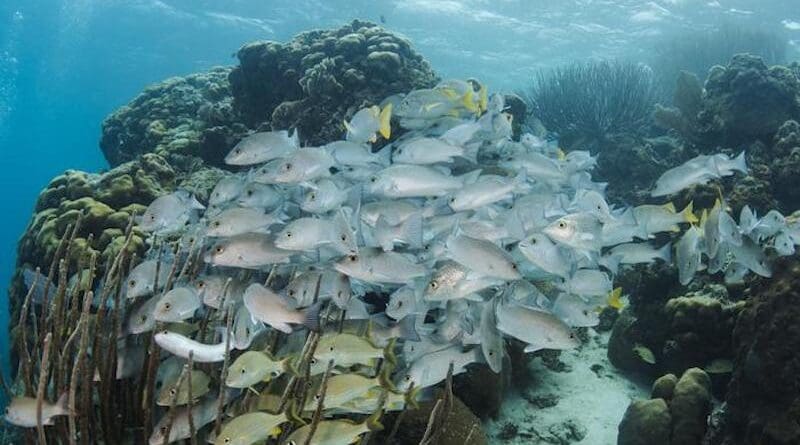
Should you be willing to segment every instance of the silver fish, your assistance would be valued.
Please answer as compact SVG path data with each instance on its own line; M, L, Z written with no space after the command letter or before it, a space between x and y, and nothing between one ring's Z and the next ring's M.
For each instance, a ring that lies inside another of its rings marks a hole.
M391 132L390 122L392 111L392 105L388 104L382 109L377 106L373 106L361 109L355 113L349 122L345 121L344 124L347 131L345 140L356 143L376 142L378 132L386 139L390 138Z
M238 206L262 209L266 211L270 211L276 209L283 203L284 199L283 194L278 190L276 186L251 182L244 186L236 202Z
M261 209L242 207L231 207L210 219L205 236L214 237L230 237L250 233L269 233L269 228L273 225L282 222L284 216L282 212L278 210L271 214L264 214Z
M210 265L236 267L250 269L260 269L274 264L287 262L294 252L276 247L272 237L260 234L244 234L217 241L204 256L204 261Z
M216 344L204 344L198 342L178 333L165 330L155 334L154 338L157 344L163 349L179 357L187 359L192 351L194 363L209 363L220 362L224 360L227 340L224 337L221 342Z
M239 197L245 186L245 179L236 175L231 175L223 178L216 184L209 197L209 205L216 206L229 202Z
M413 388L427 388L446 380L451 363L453 367L452 375L457 375L466 371L467 365L482 362L483 356L480 348L475 348L463 353L460 344L441 350L433 352L420 357L413 362L408 369L398 374L395 384L399 390L406 391L413 383Z
M533 352L540 349L571 349L580 345L580 341L569 326L551 313L526 307L512 302L501 302L496 307L497 328L506 334L528 344L525 348L525 352Z
M406 255L394 252L383 252L378 249L362 248L358 254L348 255L334 264L334 268L341 273L357 279L371 283L398 284L403 284L411 280L425 275L428 271L425 267L416 263L413 258Z
M676 244L676 250L675 254L679 275L679 280L682 285L687 285L693 278L700 266L701 258L701 249L702 231L692 224Z
M282 332L289 334L293 331L292 325L304 325L312 330L319 330L319 316L320 304L315 305L303 311L295 309L287 298L258 283L253 283L246 290L244 296L244 305L254 318Z
M227 165L253 165L267 162L271 160L284 157L297 150L300 145L298 135L296 130L291 136L286 130L261 132L250 135L241 140L229 153L224 160Z
M553 314L571 327L590 327L597 326L600 320L598 311L592 306L579 297L575 295L567 293L560 293L550 309Z
M132 299L151 294L163 288L167 281L173 264L163 259L159 266L158 260L147 260L139 264L132 269L127 278L125 284L125 296ZM158 270L158 277L156 280L156 270ZM157 284L158 289L154 289Z
M177 322L185 320L192 317L197 309L201 307L202 303L201 299L193 289L188 287L177 287L172 289L161 297L156 304L153 312L153 316L156 321L165 322Z
M378 165L387 166L391 164L392 145L387 145L379 151L373 154L369 146L349 141L336 141L325 145L322 148L330 152L339 166L363 166Z
M36 398L28 397L13 397L6 408L4 419L14 425L26 428L32 428L37 426L37 402ZM52 404L45 401L42 405L42 425L54 425L54 417L63 416L69 414L68 405L68 393L64 392L59 398L56 403Z
M430 197L441 196L460 188L467 182L474 180L479 171L469 173L462 177L455 177L433 168L425 166L396 164L386 168L369 178L366 189L372 194L389 198L420 197Z
M554 241L573 248L591 251L598 251L602 245L602 225L599 219L593 214L584 212L571 214L561 217L543 229L543 233L547 235Z
M516 280L521 278L520 272L508 253L490 241L472 238L464 235L450 235L446 242L446 248L449 256L457 262L485 276L509 280Z
M541 233L535 233L518 242L518 249L531 263L546 272L552 274L565 278L570 276L573 268L573 264L569 256L564 253L561 247L556 244L547 236Z
M319 178L331 176L330 170L335 164L334 158L325 150L314 147L299 148L286 157L269 164L257 171L253 178L257 182L269 184L289 184L306 183Z
M473 163L477 163L477 152L475 151L468 153L460 146L456 146L436 138L420 137L408 140L402 143L396 148L392 154L392 161L395 163L424 165L440 163L448 163L453 161L453 158L458 157L466 158Z
M333 219L324 219L308 217L296 219L285 226L275 237L275 244L277 248L293 251L311 251L324 246L329 246L343 254L354 253L358 250L355 237L349 224L340 211Z
M158 198L151 203L139 220L138 226L141 230L158 234L170 234L175 233L181 230L190 222L197 219L197 212L206 209L190 193L184 190L179 190L170 194L164 195Z

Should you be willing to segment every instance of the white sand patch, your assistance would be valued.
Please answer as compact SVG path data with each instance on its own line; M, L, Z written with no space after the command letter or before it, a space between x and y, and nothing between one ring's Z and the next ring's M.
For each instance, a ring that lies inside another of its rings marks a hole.
M606 350L609 333L598 334L590 329L590 341L579 350L561 352L561 361L571 368L571 372L556 372L545 367L539 357L530 361L529 369L533 377L533 383L521 393L516 392L508 395L504 402L498 420L488 422L486 426L492 444L569 444L616 445L618 425L630 401L649 397L650 388L630 380L615 369L607 359ZM567 439L561 440L557 437L571 436L562 425L570 419L584 435L582 440ZM518 434L512 439L503 441L501 433L505 425L510 423L518 427ZM539 407L535 404L545 405L541 400L552 398L552 394L558 396L557 405L548 407Z

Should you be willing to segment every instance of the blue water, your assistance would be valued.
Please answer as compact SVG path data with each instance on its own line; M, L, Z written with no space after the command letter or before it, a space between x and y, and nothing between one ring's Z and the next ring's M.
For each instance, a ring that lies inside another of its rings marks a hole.
M629 0L612 1L494 0L357 0L353 1L271 0L38 0L16 1L0 1L0 149L2 217L0 223L0 283L5 287L14 266L16 242L27 223L39 190L54 176L69 168L96 171L108 167L97 146L103 117L129 100L148 84L169 77L203 70L215 65L236 63L233 53L244 43L256 39L286 40L298 32L313 28L338 26L356 17L378 22L383 15L388 28L407 36L443 77L478 77L495 88L515 90L537 69L571 60L602 57L643 58L649 41L664 33L707 27L724 21L783 30L797 59L800 25L797 0L749 1L714 1L670 0L648 2ZM3 298L0 304L0 332L6 332L7 304Z

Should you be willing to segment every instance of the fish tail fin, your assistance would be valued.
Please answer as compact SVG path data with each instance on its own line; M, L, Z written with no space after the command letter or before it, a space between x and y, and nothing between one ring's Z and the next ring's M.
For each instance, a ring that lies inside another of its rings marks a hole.
M476 102L474 96L474 90L471 88L463 95L461 103L467 110L473 113L478 114L480 111L479 105Z
M473 164L478 164L478 160L477 160L480 149L481 144L472 144L464 147L464 152L462 157Z
M403 239L406 240L411 248L418 249L422 248L423 244L423 217L421 212L418 212L411 215L403 224L402 232L403 234Z
M355 130L347 120L343 120L343 124L345 128L347 134L355 134Z
M741 172L746 175L750 172L749 171L746 161L746 152L744 149L734 160L733 169L737 170Z
M412 315L408 315L399 322L400 337L408 341L420 341L420 336L416 329L416 316Z
M619 311L623 306L621 299L621 295L622 289L621 287L617 287L610 292L607 299L608 306L609 306Z
M383 407L385 403L386 397L386 393L384 390L379 398L378 409L371 415L366 419L365 424L366 428L370 431L376 432L384 430L384 426L381 422L381 418L383 414Z
M60 395L54 406L55 406L56 415L65 415L69 414L69 393L70 392L66 391Z
M286 418L291 421L297 424L302 425L307 425L307 423L302 417L301 412L302 408L299 403L295 401L295 402L291 403L290 407L286 411Z
M393 148L391 144L387 144L377 152L374 154L377 158L379 163L384 166L389 166L391 163L391 157Z
M660 258L667 263L671 263L671 247L672 247L670 242L667 242L664 246L659 249L657 257Z
M699 220L693 212L693 201L690 201L688 205L680 212L685 222L692 224L699 222Z
M303 323L309 330L317 332L320 330L320 314L323 303L319 301L305 310Z
M382 136L386 139L389 139L391 136L391 126L392 104L388 103L381 111L379 117L380 124L379 131Z
M456 177L461 180L464 185L475 183L478 179L482 171L481 169L477 169Z
M377 378L379 385L383 388L389 391L398 394L398 389L394 384L391 379L391 374L395 366L387 363L382 368Z
M389 342L384 349L384 357L387 361L393 365L397 364L398 360L396 355L394 351L396 344L396 338L392 338Z
M478 93L479 95L479 109L482 111L486 111L488 108L488 88L483 84L482 83Z
M293 147L298 148L300 147L299 134L298 129L294 128L292 133L290 137L290 141L293 146Z
M407 392L405 397L405 401L407 405L412 407L412 409L418 409L419 407L418 401L419 395L423 388L416 386Z

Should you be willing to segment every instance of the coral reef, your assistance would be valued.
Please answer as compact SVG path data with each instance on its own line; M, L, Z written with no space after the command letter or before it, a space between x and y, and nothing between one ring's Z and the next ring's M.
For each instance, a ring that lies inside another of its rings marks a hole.
M650 123L652 109L659 95L651 72L636 64L606 61L599 62L579 63L539 73L526 93L530 111L534 117L540 120L548 130L558 133L562 145L569 149L590 149L597 152L597 144L607 140L612 134L625 133L639 134L645 132Z
M243 122L252 128L297 129L303 142L312 146L340 138L344 132L343 122L363 106L378 103L388 96L418 88L432 87L438 79L425 59L414 51L409 41L395 35L372 23L357 20L336 30L318 30L302 33L287 43L264 41L247 44L237 54L240 64L229 74L235 109L240 112Z
M752 295L738 319L733 333L734 371L726 397L726 409L722 418L722 430L712 443L731 445L771 444L786 445L800 443L800 428L796 420L800 409L800 386L798 382L800 367L797 352L800 347L800 288L797 281L800 276L800 265L796 258L783 259L775 266L773 279L757 284L752 290Z
M681 288L674 285L673 271L651 268L638 268L624 273L620 279L623 288L631 291L632 304L624 310L614 325L609 343L608 352L610 361L620 369L652 376L668 373L680 374L691 367L705 367L717 360L726 360L733 357L730 340L736 318L744 303L731 301L726 288L721 285L707 284L695 290L679 294ZM654 355L654 363L650 363L641 356L642 346Z
M248 129L237 122L237 115L233 108L228 79L231 68L216 68L207 72L172 78L148 87L128 104L118 109L103 121L100 146L106 159L112 167L134 159L141 154L154 152L166 157L170 153L198 156L211 162L218 162L231 145ZM235 139L229 138L235 134L239 136Z
M678 380L675 375L669 374L658 379L653 386L653 397L649 400L636 400L630 404L619 427L618 445L643 445L648 444L671 445L700 445L706 430L707 418L711 409L711 382L708 375L700 368L690 368Z

